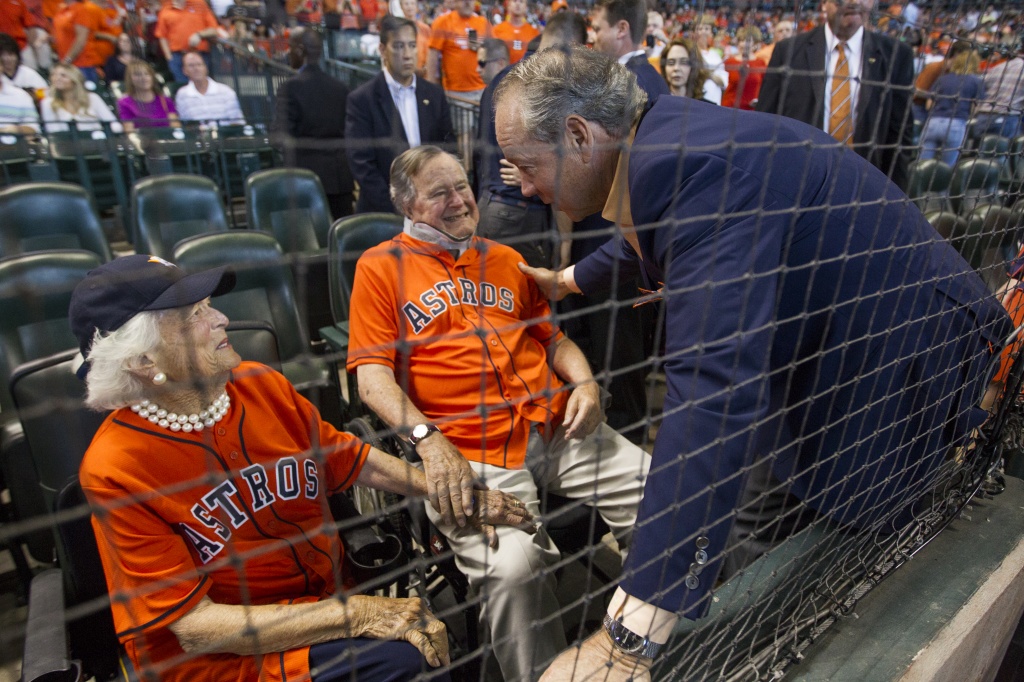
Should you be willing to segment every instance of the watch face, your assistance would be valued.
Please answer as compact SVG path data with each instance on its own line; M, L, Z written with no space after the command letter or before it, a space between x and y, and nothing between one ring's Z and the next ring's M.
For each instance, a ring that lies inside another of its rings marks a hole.
M412 432L412 436L417 439L420 439L426 436L429 431L429 427L425 424L419 424L414 427Z

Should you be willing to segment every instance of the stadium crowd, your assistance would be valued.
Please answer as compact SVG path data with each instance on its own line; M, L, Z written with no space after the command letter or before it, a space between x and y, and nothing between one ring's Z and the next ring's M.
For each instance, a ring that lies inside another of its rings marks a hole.
M193 125L209 131L245 123L265 129L286 163L318 175L333 217L390 212L404 220L402 234L363 255L354 280L347 370L359 379L359 398L423 460L418 470L336 430L276 372L244 362L224 339L228 321L212 301L235 286L231 273L189 274L146 254L119 258L95 271L76 290L71 309L93 407L113 410L82 466L82 486L99 515L95 523L111 593L131 595L113 611L121 640L136 667L156 666L166 679L188 679L204 668L251 678L403 679L450 663L444 625L417 600L351 600L331 614L319 606L345 582L337 538L325 539L322 496L357 483L420 498L482 603L500 678L564 680L607 667L608 679L643 679L679 619L705 616L713 587L819 517L856 527L893 523L933 479L940 462L986 415L970 401L984 392L989 362L1012 327L994 296L906 198L916 162L937 159L952 169L991 135L1011 142L1024 134L1024 14L1017 8L970 10L868 0L832 0L796 13L780 3L750 8L618 0L592 3L454 0L234 0L3 0L0 24L0 131L35 136L74 131L124 133ZM553 587L559 548L532 520L542 516L540 488L592 503L617 539L625 575L596 634L568 651ZM296 71L279 86L267 120L246 113L234 88L214 78L217 41L288 64ZM352 90L323 70L324 40L358 34L363 63L380 59L380 73ZM246 488L193 480L182 448L194 443L222 464L244 451ZM651 443L650 357L666 358L667 413ZM406 640L356 661L345 653L365 640ZM304 497L286 483L289 461L311 450L301 469ZM157 513L138 501L169 482L177 486ZM480 110L474 129L452 114L449 101ZM263 520L299 529L291 536L264 533ZM838 330L828 311L846 306L848 326ZM234 537L246 559L218 556ZM263 429L243 436L244 407ZM885 447L913 465L891 471ZM159 470L147 466L148 448L161 450ZM679 453L696 453L685 477ZM837 479L814 475L825 460ZM668 220L684 229L641 229ZM740 148L726 165L717 150ZM281 626L291 612L306 625Z

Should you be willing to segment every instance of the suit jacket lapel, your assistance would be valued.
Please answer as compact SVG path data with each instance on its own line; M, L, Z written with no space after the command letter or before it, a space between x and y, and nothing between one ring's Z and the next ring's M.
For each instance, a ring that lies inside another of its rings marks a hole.
M860 85L856 112L857 128L862 130L861 122L866 122L875 118L881 84L888 80L888 64L887 57L875 39L875 35L865 28L862 51L862 59Z
M823 129L824 115L825 81L826 63L826 51L827 47L824 28L820 26L809 33L806 43L802 63L793 64L793 69L804 70L808 73L813 74L810 79L813 93L813 100L810 104L818 119L816 128ZM820 78L815 75L822 74Z
M432 122L431 110L432 104L427 94L423 92L424 88L424 81L421 77L417 77L416 82L416 94L417 112L420 130L420 138L425 140L428 136L428 130L429 126Z
M377 83L375 89L377 103L383 113L392 137L405 141L407 138L401 119L399 112L398 112L384 76L381 72L377 77Z

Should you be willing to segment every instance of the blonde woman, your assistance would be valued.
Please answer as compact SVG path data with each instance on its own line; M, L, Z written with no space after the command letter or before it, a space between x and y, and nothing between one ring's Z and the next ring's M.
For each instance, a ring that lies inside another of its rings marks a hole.
M122 132L122 126L110 109L97 94L87 91L84 85L84 77L79 69L70 65L58 64L51 71L51 85L47 95L42 101L41 106L42 119L47 132L61 132L69 130L68 122L75 122L77 130L101 130L105 121L113 132Z

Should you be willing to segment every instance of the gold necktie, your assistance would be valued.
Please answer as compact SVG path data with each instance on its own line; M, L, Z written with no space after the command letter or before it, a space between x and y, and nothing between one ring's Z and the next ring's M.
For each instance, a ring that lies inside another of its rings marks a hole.
M851 144L853 131L852 120L852 114L851 87L849 75L849 66L844 47L844 43L839 43L836 47L838 54L836 67L832 75L829 132L836 139L845 144Z

